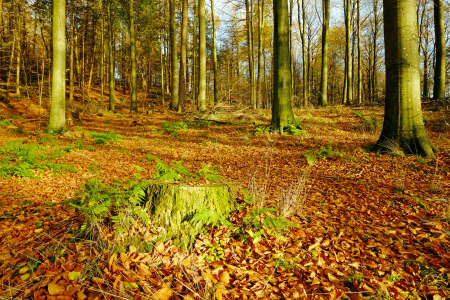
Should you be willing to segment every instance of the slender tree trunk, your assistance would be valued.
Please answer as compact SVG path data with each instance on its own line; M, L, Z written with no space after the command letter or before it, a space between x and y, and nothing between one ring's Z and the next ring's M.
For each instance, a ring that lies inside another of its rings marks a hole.
M294 28L293 23L294 5L294 1L293 0L289 0L289 29L290 27L289 35L290 55L290 62L291 82L291 96L295 96L294 81L295 83L294 76L294 60L293 39L293 32Z
M444 98L445 96L446 60L445 30L444 23L444 7L443 0L433 0L434 8L435 39L435 45L436 53L434 83L433 95L433 99L437 99Z
M357 35L358 43L357 45L358 61L357 63L358 65L357 92L358 103L361 104L362 102L362 68L361 47L361 30L360 9L360 1L362 0L357 0Z
M346 30L346 67L347 87L346 91L347 95L347 103L348 105L352 104L353 100L353 89L352 70L351 47L351 0L345 0L346 2L346 12L345 16Z
M320 95L320 106L326 106L328 102L327 92L328 82L328 41L329 29L330 7L330 0L323 0L323 19L322 42L322 63L321 72Z
M373 44L374 52L373 58L372 79L372 86L373 96L372 103L378 102L378 92L377 71L378 51L377 47L378 33L378 22L379 24L377 9L378 11L378 0L374 0L374 20L375 24L374 29L374 40Z
M66 88L65 79L65 58L66 54L65 43L65 0L53 0L53 13L52 36L53 45L52 84L51 104L48 128L49 132L59 133L65 126L65 86Z
M87 90L87 94L89 100L90 98L90 92L92 80L93 71L94 67L95 59L96 48L95 33L94 34L93 37L94 42L93 51L90 68L89 75L88 85ZM95 32L95 25L94 27L94 32Z
M170 107L173 111L178 109L178 102L179 98L178 95L179 89L178 85L179 81L178 66L178 57L177 42L176 35L177 37L176 31L175 0L169 0L170 20L170 37L171 59L171 91L172 99Z
M197 44L197 15L196 6L197 2L194 0L193 16L194 20L193 25L192 54L192 79L191 84L192 98L192 102L191 111L194 112L196 103L197 103L197 92L196 94L197 88L197 56L196 58L197 50L196 48Z
M75 46L74 39L74 26L75 28L74 19L74 13L72 13L70 33L71 36L70 41L70 76L70 91L69 102L71 106L73 104L74 88L74 69L73 71L74 65L74 44Z
M273 95L272 118L271 125L273 130L278 130L282 133L285 127L293 123L294 119L291 102L291 83L290 60L289 37L288 0L279 0L273 2L274 26L274 45L273 52L274 66Z
M104 97L104 19L102 16L102 20L101 41L101 65L100 76L101 94L101 105L103 105ZM73 76L73 71L72 74Z
M137 89L137 71L136 52L135 37L134 14L133 0L130 0L129 6L130 20L130 41L131 63L131 103L130 112L138 112Z
M252 11L251 13L250 7L249 0L245 0L246 14L247 36L248 56L249 76L250 74L249 82L250 80L251 98L251 106L252 108L256 108L255 92L254 77L255 77L254 72L253 49L253 41L252 30L251 17Z
M306 19L305 4L304 0L301 1L302 3L302 9L300 8L300 0L298 0L297 5L298 3L298 14L300 33L301 37L302 49L302 53L303 75L303 90L304 106L307 107L308 105L308 73L306 49ZM303 21L300 20L303 19Z
M164 62L164 58L163 54L164 50L163 33L161 33L160 38L161 49L160 54L161 75L161 96L162 100L161 103L163 111L164 113L165 109L165 89L164 87L165 83L164 81L165 77L164 71L165 67Z
M378 150L384 150L397 145L406 153L420 154L429 157L434 157L433 148L425 129L422 116L420 90L420 61L418 47L417 17L415 12L416 0L404 0L396 1L384 0L384 31L386 67L386 92L385 115L382 133L377 143Z
M211 11L212 15L213 35L213 58L214 78L214 102L216 105L219 101L218 88L218 68L216 44L216 26L214 8L214 0L211 0Z
M258 85L257 98L257 102L256 104L258 109L262 107L262 97L261 93L262 89L262 76L263 68L262 64L263 50L263 42L264 20L264 0L258 0L258 19L259 23L258 48Z
M424 56L424 67L423 65L424 71L423 90L423 97L428 98L429 96L429 91L428 76L428 71L429 65L428 67L429 62L428 53L428 40L425 47Z
M21 53L21 37L20 30L21 32L20 15L20 10L19 10L17 22L16 35L17 33L17 53L16 57L17 61L16 70L16 92L17 96L20 96L20 73Z
M179 93L179 98L178 113L185 113L186 93L186 68L187 46L187 38L188 16L188 0L182 0L182 20L181 41L180 60Z
M114 73L114 67L113 46L114 46L113 41L113 27L111 13L111 1L113 0L107 0L108 2L107 14L108 20L108 35L109 57L109 110L113 112L115 111L115 94L114 90L115 86Z
M205 8L205 0L198 0L199 10L199 41L200 39L199 46L199 82L198 103L198 107L201 112L206 111L206 31Z

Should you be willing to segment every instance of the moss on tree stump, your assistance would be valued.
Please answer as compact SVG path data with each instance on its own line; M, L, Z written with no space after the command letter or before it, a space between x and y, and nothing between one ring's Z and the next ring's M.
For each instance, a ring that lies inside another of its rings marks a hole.
M174 183L156 182L151 182L148 189L148 198L145 207L151 215L152 220L156 225L164 227L167 231L166 236L167 239L172 239L175 245L185 250L189 249L193 244L196 235L200 233L204 225L202 222L190 222L196 213L207 210L216 211L219 216L230 213L235 210L235 200L232 194L230 186L223 184L203 186L193 186Z

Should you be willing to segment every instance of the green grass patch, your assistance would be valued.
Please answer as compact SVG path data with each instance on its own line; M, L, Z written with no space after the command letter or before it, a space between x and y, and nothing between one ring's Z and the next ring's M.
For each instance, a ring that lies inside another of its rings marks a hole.
M98 132L89 132L88 135L89 136L94 139L93 143L101 145L110 144L115 144L123 139L123 136L118 133L112 131L108 133Z

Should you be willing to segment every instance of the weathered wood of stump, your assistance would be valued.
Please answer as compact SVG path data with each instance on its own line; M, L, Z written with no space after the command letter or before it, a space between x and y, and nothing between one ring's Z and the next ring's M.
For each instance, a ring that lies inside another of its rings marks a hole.
M150 214L153 222L158 226L164 227L167 231L166 239L172 239L175 245L185 250L191 247L197 234L199 234L203 227L202 222L196 222L191 225L191 220L196 213L206 210L216 211L220 215L227 214L235 210L235 200L232 195L231 188L227 185L223 184L203 186L193 186L173 183L153 182L149 184L148 193L148 198L145 207Z

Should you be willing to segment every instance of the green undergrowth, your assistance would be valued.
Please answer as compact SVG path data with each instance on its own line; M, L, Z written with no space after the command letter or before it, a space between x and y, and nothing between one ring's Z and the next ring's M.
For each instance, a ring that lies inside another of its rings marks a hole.
M309 165L314 165L318 160L319 159L323 159L330 158L338 156L340 157L344 157L350 159L355 160L355 158L346 154L344 151L333 150L331 145L326 145L328 146L323 146L318 150L310 150L303 154L305 157Z
M61 150L68 152L79 149L82 150L97 151L97 150L94 146L90 145L84 145L83 141L82 140L78 140L73 143L68 145Z
M36 143L31 144L27 144L22 141L8 141L0 150L0 155L1 159L0 164L0 177L6 177L13 176L32 178L39 178L34 171L52 170L55 176L60 176L65 172L77 172L76 168L69 164L61 163L56 163L51 161L66 154L60 150L52 150L51 147L44 147Z
M5 128L9 126L14 126L14 123L12 121L8 120L0 120L0 126Z
M87 135L94 139L93 143L101 145L110 144L115 144L123 139L123 136L118 133L112 131L108 133L100 132L88 132Z
M184 122L173 122L175 123L168 122L164 122L163 121L162 126L166 132L167 133L177 137L179 136L178 130L187 129L188 127L188 125Z
M295 119L293 123L288 125L283 128L283 132L296 136L297 135L301 135L306 134L309 132L305 130L304 130L301 125L299 120ZM275 133L279 131L274 131L270 128L272 127L259 126L255 128L255 130L254 134L256 135L260 135L264 133L271 133L271 132Z
M224 179L220 174L220 166L210 166L204 163L202 164L202 168L195 172L191 172L187 170L185 166L182 165L182 161L173 161L170 165L165 163L160 159L156 156L150 154L146 156L147 160L152 161L156 161L155 169L155 173L153 176L153 180L166 181L174 181L178 182L195 181L200 181L205 179L211 181L220 181Z
M354 114L354 116L361 119L363 121L362 126L368 131L374 130L372 131L374 131L379 127L380 123L377 119L373 117L374 113L373 113L369 115L364 115L360 112L356 111L352 113ZM351 128L355 130L359 128L356 125L356 127Z

